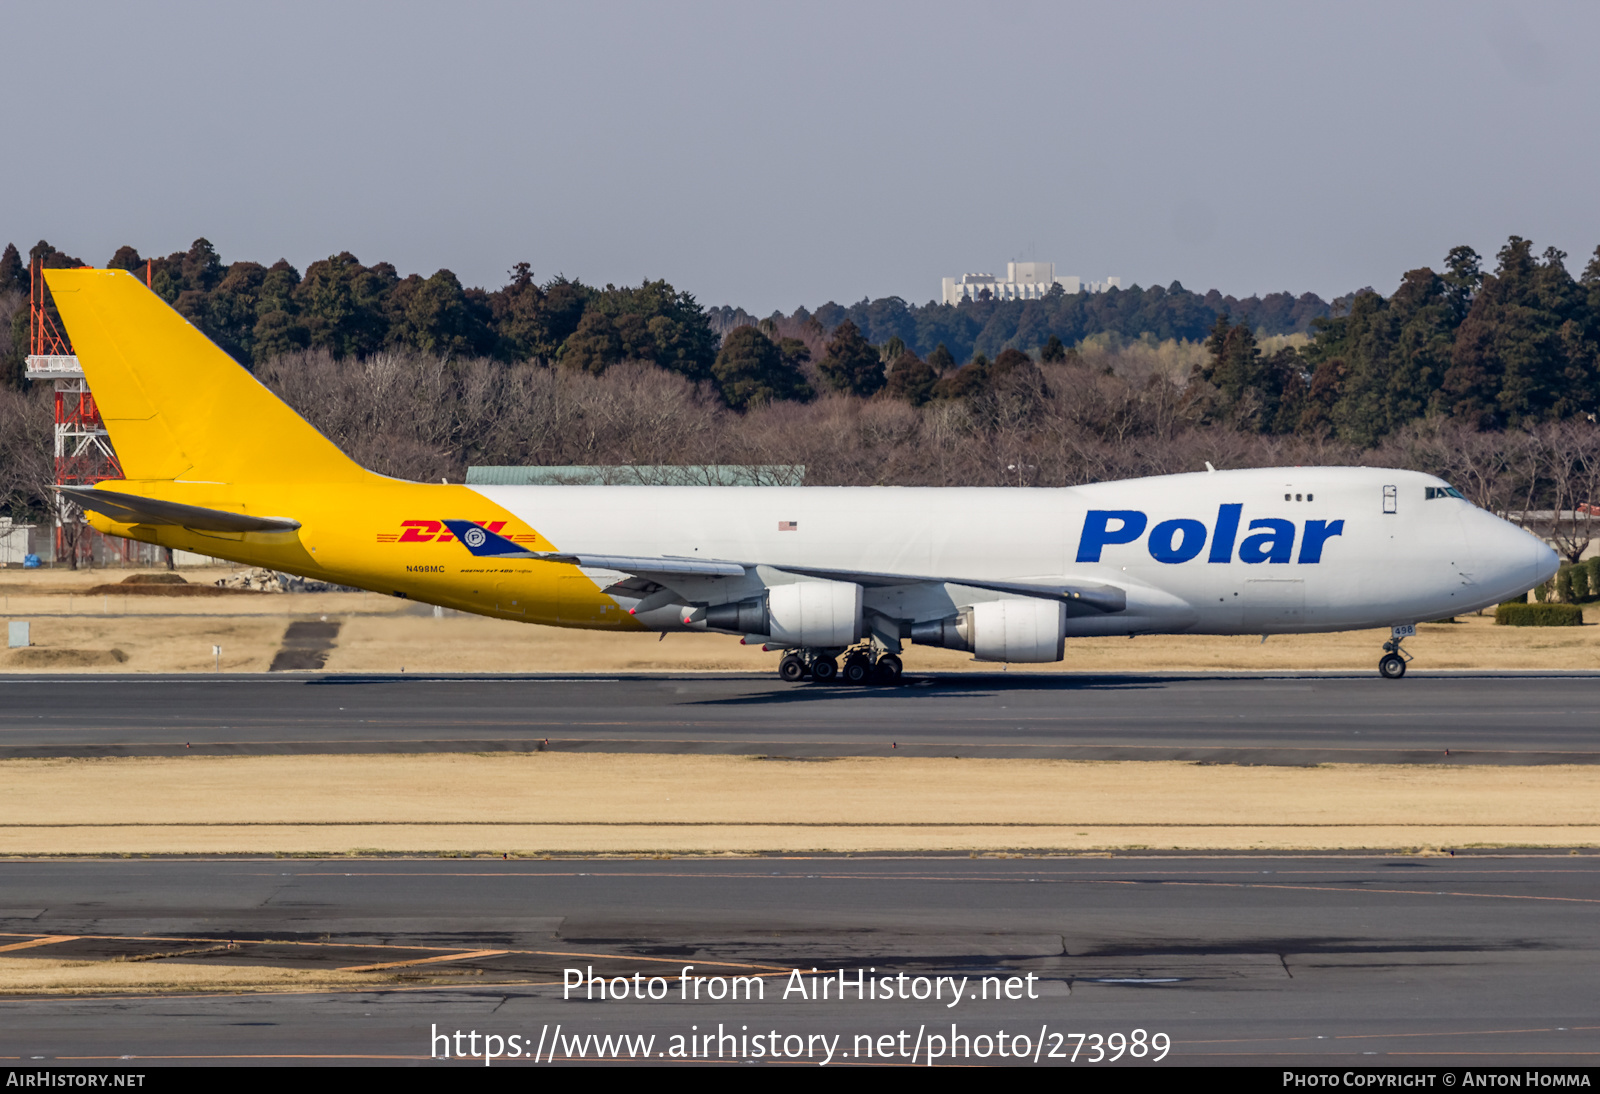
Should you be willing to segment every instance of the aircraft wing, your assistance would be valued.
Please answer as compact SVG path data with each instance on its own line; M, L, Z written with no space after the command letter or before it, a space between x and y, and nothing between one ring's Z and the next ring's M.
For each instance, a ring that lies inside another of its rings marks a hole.
M885 587L921 583L950 584L1035 598L1081 603L1104 612L1123 611L1126 606L1126 593L1121 589L1111 586L1083 584L1046 584L937 576L918 576L806 567L776 566L786 572L830 580L851 581L867 587Z
M469 551L478 557L567 563L631 574L638 580L620 582L614 587L644 593L654 586L670 586L672 577L743 576L757 563L667 556L628 556L581 552L532 552L468 520L446 520L442 521ZM871 588L925 584L950 584L1034 598L1077 603L1102 612L1117 612L1126 609L1126 592L1113 586L1085 584L1045 584L927 575L896 574L770 564L773 569L819 579L854 582Z
M530 551L470 521L446 519L442 522L474 556L503 559L522 559L573 564L598 569L609 569L627 573L696 576L743 576L748 568L741 563L670 556L629 556L582 552L544 552Z
M238 532L274 532L293 531L301 527L300 522L286 518L263 517L188 505L113 491L85 487L57 486L55 490L83 508L100 513L124 524L164 525L179 526L201 531Z

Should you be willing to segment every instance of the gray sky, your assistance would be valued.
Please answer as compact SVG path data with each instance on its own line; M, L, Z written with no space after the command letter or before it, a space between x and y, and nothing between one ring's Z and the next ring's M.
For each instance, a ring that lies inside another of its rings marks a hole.
M890 295L926 302L945 275L1002 269L1009 257L1056 261L1059 273L1234 292L1313 291L1327 297L1369 284L1389 293L1403 273L1467 242L1490 259L1511 233L1566 250L1575 275L1600 241L1600 64L1600 6L1592 3L975 3L309 3L104 4L64 2L4 8L5 160L0 238L28 247L40 238L98 265L123 243L163 255L206 235L226 260L309 262L341 250L423 274L448 266L466 283L496 288L515 261L600 284L663 277L709 305L731 303L759 312Z

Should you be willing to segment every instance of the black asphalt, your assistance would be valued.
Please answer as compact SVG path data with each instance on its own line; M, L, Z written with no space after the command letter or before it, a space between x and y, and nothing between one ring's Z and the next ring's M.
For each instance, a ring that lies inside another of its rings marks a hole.
M1371 674L1039 674L1009 673L928 675L891 688L785 684L769 676L726 674L550 677L290 674L231 676L0 676L0 757L209 753L329 753L539 749L809 755L944 755L1186 760L1278 764L1333 762L1600 763L1600 674L1413 673L1396 682Z
M566 1036L653 1034L659 1051L677 1034L728 1032L843 1035L836 1051L857 1052L859 1034L903 1053L921 1034L1013 1035L1071 1052L1071 1034L1164 1033L1173 1040L1168 1063L1514 1065L1592 1064L1600 1050L1599 942L1600 856L1560 854L1442 858L1315 856L1092 858L797 857L652 860L221 860L15 861L0 863L0 940L66 934L60 954L84 960L136 951L186 953L165 962L250 961L312 967L398 959L384 947L417 946L427 955L495 951L475 958L417 966L393 990L279 995L0 999L0 1055L40 1064L425 1062L437 1031L520 1036L529 1046L560 1024ZM969 977L961 1002L784 997L789 969L888 975ZM592 967L595 976L661 978L671 993L662 1002L562 1000L563 969ZM678 1000L683 966L705 977L768 973L762 1001ZM1017 978L1018 999L977 998L984 977ZM466 982L428 983L431 974Z

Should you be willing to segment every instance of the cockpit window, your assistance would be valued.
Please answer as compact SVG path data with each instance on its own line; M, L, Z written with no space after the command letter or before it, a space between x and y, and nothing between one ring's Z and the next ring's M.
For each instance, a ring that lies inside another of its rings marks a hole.
M1465 500L1464 496L1461 491L1451 486L1443 487L1425 487L1425 500L1432 500L1438 498L1450 497Z

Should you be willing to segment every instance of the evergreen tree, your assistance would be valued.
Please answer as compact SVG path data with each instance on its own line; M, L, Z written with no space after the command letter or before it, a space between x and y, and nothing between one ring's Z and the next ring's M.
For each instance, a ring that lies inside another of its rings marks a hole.
M226 270L213 245L207 239L199 238L194 241L190 249L181 259L182 277L185 289L208 294L222 279Z
M28 309L20 304L29 289L28 271L16 246L8 243L0 255L0 305L7 304L6 296L17 297L17 305L0 332L0 386L15 387L23 383L25 369L24 364L28 349Z
M622 343L612 319L599 309L591 309L585 313L577 328L562 346L559 361L564 368L598 374L622 359Z
M1592 335L1600 334L1600 330L1595 329L1600 325L1600 246L1597 246L1579 281L1584 291L1584 299L1587 312L1588 328ZM4 262L0 259L0 270L4 270ZM15 250L8 245L8 252Z
M724 400L730 407L741 410L779 400L809 398L812 393L797 366L810 355L802 342L785 338L782 345L776 344L756 327L747 325L736 329L729 334L712 366L714 380Z
M1014 348L1008 348L998 355L990 367L990 376L994 381L1019 370L1025 370L1033 367L1033 361L1028 355Z
M1388 434L1415 420L1442 409L1441 391L1461 315L1455 289L1461 274L1455 269L1441 277L1424 268L1409 272L1390 301L1390 312L1395 329L1394 356L1383 395L1383 431ZM1450 253L1453 261L1458 251L1470 249L1458 248Z
M336 357L367 354L382 348L388 339L391 320L388 310L388 298L399 281L395 268L386 262L368 269L347 251L310 265L295 291L299 319L307 329L311 346L326 348Z
M241 261L231 264L215 289L206 296L198 325L222 348L247 367L255 360L255 329L257 324L261 289L268 271L258 263Z
M16 246L8 242L0 256L0 293L14 291L26 294L29 289L29 280L27 267L23 262Z
M1454 325L1458 325L1465 318L1482 283L1483 278L1480 267L1480 256L1470 247L1463 245L1451 249L1446 258L1446 272L1443 278L1446 293L1454 318Z
M865 397L872 395L885 384L884 370L877 351L862 335L854 323L847 320L840 324L826 348L826 355L818 364L818 370L825 383L834 389Z
M441 269L427 279L412 275L394 286L386 303L391 319L386 340L389 344L410 347L425 353L449 357L475 356L490 352L496 339L487 321L489 308L486 301L472 299L451 270Z
M543 288L534 281L530 265L522 261L513 267L508 285L488 297L490 312L498 337L496 353L502 360L519 361L532 358L550 362L560 353L563 344L575 331L589 299L589 292L583 286L564 278L556 278Z
M1594 408L1598 387L1593 358L1587 356L1580 334L1586 296L1565 270L1563 253L1551 247L1537 260L1530 241L1513 235L1499 253L1496 273L1486 277L1456 335L1445 383L1454 413L1484 426L1529 424ZM1564 338L1562 331L1568 321L1574 323Z
M933 399L944 400L974 399L981 396L989 390L989 360L980 353L964 366L939 380L934 386L932 393Z
M885 389L889 396L909 402L912 406L921 406L932 398L934 388L940 378L939 372L907 349L901 353L890 366Z
M1278 392L1277 406L1270 423L1270 432L1277 434L1290 434L1298 431L1302 420L1307 411L1311 379L1310 363L1295 347L1285 347L1263 363L1264 370L1272 377L1272 383Z
M542 315L551 356L555 355L559 349L576 331L592 296L592 291L578 282L562 276L558 276L544 286Z
M310 331L299 319L296 292L301 279L298 271L285 260L281 259L266 271L257 290L255 311L257 319L251 333L251 356L254 363L259 364L281 354L307 348L310 343Z
M1276 417L1279 392L1268 388L1259 348L1253 333L1247 324L1231 324L1225 312L1216 318L1206 344L1208 359L1198 367L1199 378L1214 387L1216 395L1212 413L1233 421L1238 427L1256 432L1270 429Z
M129 245L120 246L106 265L107 269L122 270L135 273L142 279L145 271L145 261L140 255L137 249Z

